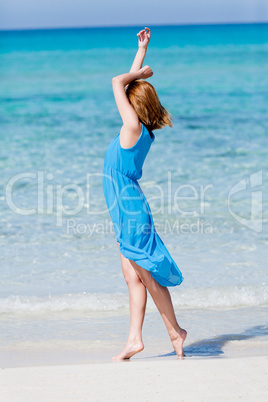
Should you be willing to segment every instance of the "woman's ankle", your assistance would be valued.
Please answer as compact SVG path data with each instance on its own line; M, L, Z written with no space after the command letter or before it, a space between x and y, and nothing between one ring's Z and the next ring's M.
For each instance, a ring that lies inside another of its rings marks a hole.
M173 328L173 329L169 331L169 334L170 338L172 341L185 336L185 332L186 332L184 329L179 326L175 328Z
M127 343L142 343L142 336L140 335L129 335L127 341Z

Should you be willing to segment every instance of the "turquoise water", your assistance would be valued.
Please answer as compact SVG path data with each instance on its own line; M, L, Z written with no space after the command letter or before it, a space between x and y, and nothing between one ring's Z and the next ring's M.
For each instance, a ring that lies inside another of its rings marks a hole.
M64 339L81 340L86 336L89 342L98 342L102 345L107 327L121 346L128 333L128 296L111 222L102 191L101 175L104 155L109 142L118 134L122 123L114 101L111 83L112 77L130 70L137 46L136 33L143 27L0 32L0 215L1 273L0 310L1 322L5 331L1 331L1 345L11 345L36 340L36 327L42 339L56 340L56 332ZM219 336L223 333L250 333L253 338L266 334L268 297L267 254L268 236L267 229L268 89L268 24L253 25L187 26L152 27L152 38L145 61L155 72L149 80L155 87L162 103L172 114L174 127L155 132L156 138L145 163L140 183L150 204L157 230L186 279L178 288L170 289L177 314L190 331L189 344L202 338L196 319L202 314L204 325L204 336ZM166 340L162 322L154 317L152 324ZM157 317L156 310L150 297L148 303L148 316ZM147 329L148 340L154 336Z

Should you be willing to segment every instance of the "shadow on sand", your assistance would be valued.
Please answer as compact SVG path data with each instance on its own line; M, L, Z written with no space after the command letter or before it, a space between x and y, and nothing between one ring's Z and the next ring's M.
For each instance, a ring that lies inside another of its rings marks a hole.
M220 336L213 338L204 339L200 341L191 344L184 347L184 351L185 355L183 358L194 357L213 357L220 356L224 354L223 350L223 346L232 341L242 341L250 339L264 336L268 336L268 327L264 325L262 326L255 326L250 328L246 330L240 334L224 334ZM165 354L149 357L152 358L167 357L176 356L176 352L172 350L172 352Z

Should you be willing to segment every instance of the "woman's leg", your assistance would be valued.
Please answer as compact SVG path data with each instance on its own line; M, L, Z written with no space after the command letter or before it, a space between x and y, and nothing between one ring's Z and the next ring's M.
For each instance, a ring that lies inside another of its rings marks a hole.
M144 346L142 340L142 327L144 319L147 299L147 292L146 288L140 279L135 270L128 259L123 256L120 252L121 263L122 265L122 269L126 282L128 286L129 294L130 316L130 329L126 345L121 352L117 355L113 357L113 360L117 360L129 358L144 349Z
M144 269L138 265L133 261L129 260L132 266L143 283L150 293L164 321L166 326L173 346L178 356L179 357L184 356L183 347L183 343L187 335L187 331L181 328L178 323L175 314L170 294L168 288L160 285L152 276L150 272Z

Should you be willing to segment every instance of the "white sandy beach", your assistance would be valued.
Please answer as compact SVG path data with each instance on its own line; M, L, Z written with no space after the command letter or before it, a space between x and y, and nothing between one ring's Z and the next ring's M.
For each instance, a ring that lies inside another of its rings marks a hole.
M2 402L37 401L140 401L207 401L267 401L268 391L268 356L252 356L235 358L179 359L175 358L167 361L154 360L142 361L132 360L112 363L47 366L10 368L1 369L0 382Z

